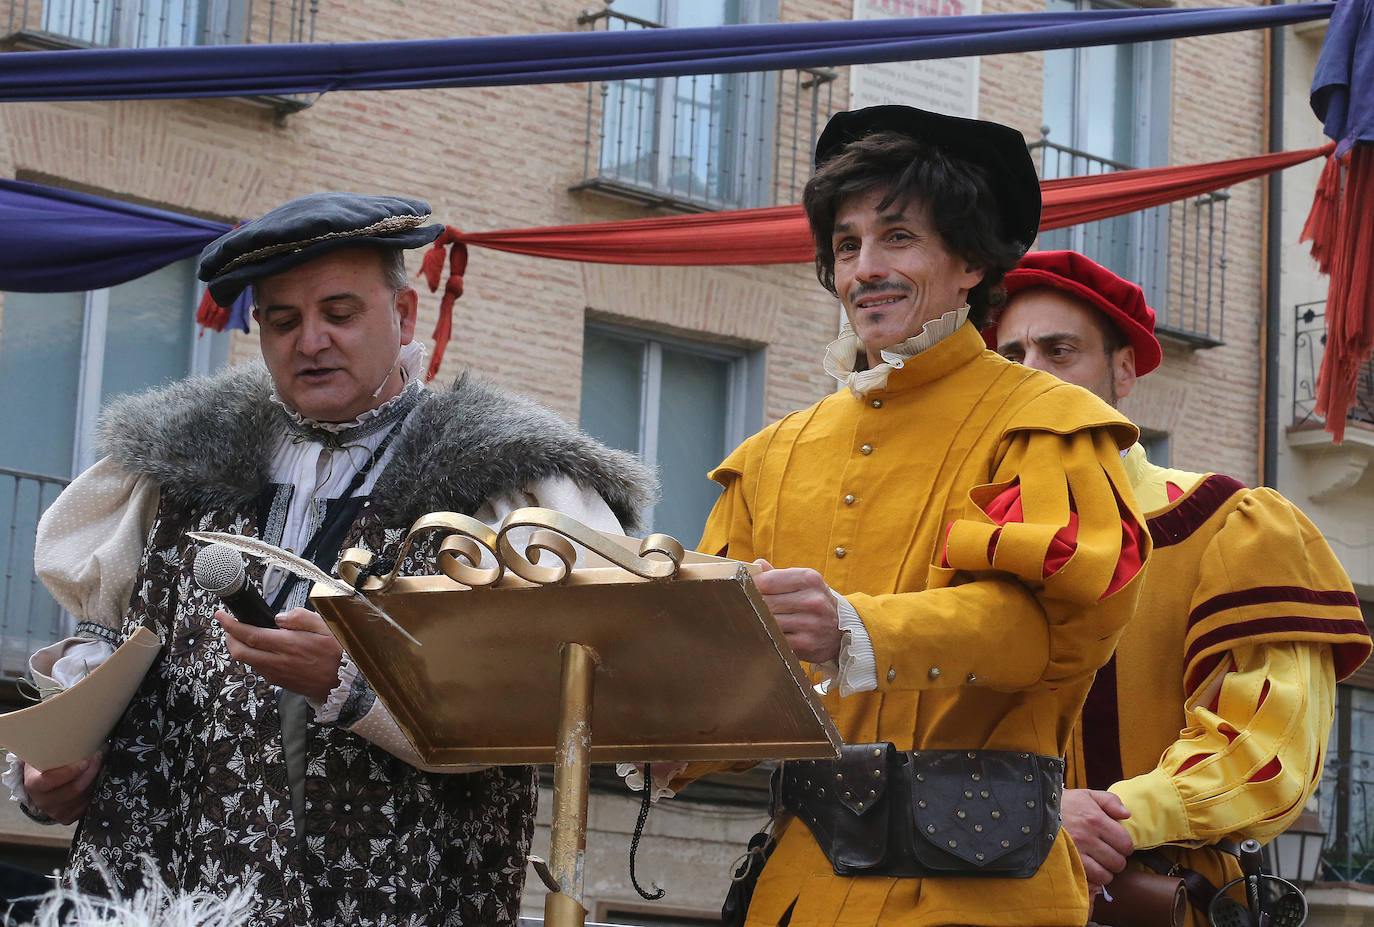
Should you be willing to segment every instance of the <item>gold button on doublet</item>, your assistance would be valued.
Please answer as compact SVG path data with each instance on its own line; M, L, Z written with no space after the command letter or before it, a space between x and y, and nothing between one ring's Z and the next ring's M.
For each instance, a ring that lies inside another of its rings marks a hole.
M847 553L847 551L843 546L835 548L835 556L841 559L845 557Z
M897 675L895 668L889 668L887 675L887 680L890 682L894 681Z
M928 676L930 680L936 680L942 675L941 670L937 667L931 667L928 671Z
M865 455L869 455L873 452L873 448L871 444L863 444L860 449L861 453Z
M852 494L846 494L843 499L844 503L847 505L851 505L855 503L856 497Z
M883 401L880 399L873 399L871 403L872 407L876 409L880 409L883 405Z

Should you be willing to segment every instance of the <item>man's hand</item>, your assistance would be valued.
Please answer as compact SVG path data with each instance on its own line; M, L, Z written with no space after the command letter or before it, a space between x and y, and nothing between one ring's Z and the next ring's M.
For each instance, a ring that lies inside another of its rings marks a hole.
M838 658L842 634L839 628L837 606L832 592L817 571L807 568L774 569L766 560L757 560L763 571L754 576L754 581L792 649L800 659L813 663L825 663Z
M1118 822L1130 817L1130 813L1118 797L1107 791L1080 789L1064 790L1061 807L1063 827L1070 835L1082 859L1090 890L1095 891L1110 883L1114 876L1125 868L1126 858L1134 849L1133 841L1124 827Z
M319 615L304 608L297 608L277 617L278 629L261 629L240 622L224 610L216 611L214 616L224 630L230 656L250 666L268 682L322 702L338 684L338 673L342 658L342 648Z
M63 824L72 824L85 812L91 800L94 782L101 768L106 748L102 748L90 757L72 764L43 771L27 765L24 770L24 785L28 795L27 806Z

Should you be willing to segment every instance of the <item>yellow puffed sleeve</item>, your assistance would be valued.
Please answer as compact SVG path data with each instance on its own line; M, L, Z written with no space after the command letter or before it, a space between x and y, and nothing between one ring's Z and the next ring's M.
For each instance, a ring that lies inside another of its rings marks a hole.
M971 675L989 687L1013 690L1080 677L1103 665L1133 610L1141 567L1151 546L1122 469L1118 437L1103 427L1063 434L1030 428L1009 434L991 482L969 491L971 517L956 520L949 528L943 563L935 564L928 589L911 594L848 595L870 633L878 665L894 667L879 688L926 688L960 685ZM938 678L921 670L921 666L941 665Z
M1303 514L1271 489L1249 490L1208 544L1201 559L1198 583L1190 601L1184 658L1187 724L1153 770L1110 787L1133 813L1124 823L1138 847L1213 841L1232 835L1267 839L1283 831L1299 813L1318 783L1333 713L1335 681L1357 668L1369 653L1369 637L1350 581L1317 529Z

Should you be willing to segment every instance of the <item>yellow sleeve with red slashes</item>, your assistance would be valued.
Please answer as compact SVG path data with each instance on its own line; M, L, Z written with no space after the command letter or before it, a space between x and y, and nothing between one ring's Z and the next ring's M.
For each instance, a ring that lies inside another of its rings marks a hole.
M1229 837L1266 840L1283 831L1301 811L1319 781L1333 712L1335 682L1357 668L1370 653L1370 639L1348 578L1318 530L1296 508L1270 489L1248 491L1207 545L1190 607L1185 648L1186 725L1152 771L1111 786L1133 815L1123 823L1138 847L1206 843Z

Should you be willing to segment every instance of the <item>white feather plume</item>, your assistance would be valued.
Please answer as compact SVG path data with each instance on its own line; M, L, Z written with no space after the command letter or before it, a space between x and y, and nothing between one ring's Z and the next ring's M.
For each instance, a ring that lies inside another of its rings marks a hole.
M271 565L325 586L336 592L353 597L361 601L368 612L384 620L417 646L422 646L420 642L377 605L348 584L326 572L315 564L281 548L256 538L221 532L188 532L189 537L205 543L222 543L242 553L263 560Z
M69 880L61 879L53 890L41 897L33 920L23 922L23 927L246 927L253 922L257 903L254 880L248 884L234 886L224 898L207 892L186 893L168 886L150 860L144 858L144 886L129 897L121 898L112 878L100 863L96 863L97 870L110 888L110 898L89 895L77 890Z

